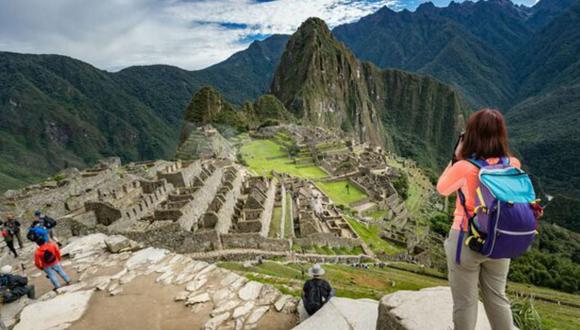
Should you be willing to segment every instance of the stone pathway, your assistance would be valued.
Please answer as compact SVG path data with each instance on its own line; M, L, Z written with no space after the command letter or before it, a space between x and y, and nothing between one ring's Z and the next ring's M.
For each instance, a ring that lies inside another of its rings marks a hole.
M139 248L136 243L119 236L109 237L103 234L94 234L75 239L62 250L63 255L69 255L70 259L66 261L78 274L80 281L70 286L59 289L58 295L51 291L25 307L20 314L20 321L14 329L20 330L33 329L37 330L64 329L78 321L85 312L91 308L91 297L100 291L111 296L111 304L115 304L115 296L123 296L124 289L142 277L152 277L157 285L177 288L174 298L175 304L180 304L190 309L192 320L205 320L201 328L206 330L229 329L260 329L268 313L277 313L277 319L286 319L286 329L292 328L296 323L296 301L293 297L284 295L273 287L249 280L230 271L216 267L216 265L194 260L190 257L172 253L167 250L150 247L133 252L129 250ZM106 274L108 270L114 270L113 274ZM120 252L111 254L110 250ZM95 329L100 328L95 323Z

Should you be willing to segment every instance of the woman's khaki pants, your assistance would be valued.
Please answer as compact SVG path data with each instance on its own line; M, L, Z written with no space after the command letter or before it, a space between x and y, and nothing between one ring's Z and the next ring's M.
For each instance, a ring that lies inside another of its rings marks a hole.
M447 257L449 283L451 288L453 300L453 318L455 330L470 330L475 329L477 319L478 299L478 283L487 316L493 330L508 330L514 328L510 304L505 294L506 284L509 267L510 259L491 259L471 250L468 246L463 245L461 255L460 265L456 263L457 242L459 237L459 231L451 230L444 244Z

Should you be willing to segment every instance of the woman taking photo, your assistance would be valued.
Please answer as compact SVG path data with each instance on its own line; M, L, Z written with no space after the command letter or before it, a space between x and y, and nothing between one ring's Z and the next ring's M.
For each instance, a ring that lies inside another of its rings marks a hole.
M513 320L509 302L505 294L506 284L510 261L509 258L492 259L465 247L464 241L466 236L468 218L475 212L476 190L479 184L479 169L468 159L484 160L491 165L509 159L509 165L520 169L520 162L516 158L510 157L506 125L502 114L496 110L484 109L471 114L467 123L465 133L461 135L455 151L453 162L449 165L439 179L437 189L441 195L448 196L459 191L464 195L465 205L457 198L452 227L444 244L447 258L449 283L451 288L453 300L453 318L455 330L470 330L475 328L477 319L478 299L480 287L485 310L492 328L504 330L513 328ZM462 240L459 246L457 240Z

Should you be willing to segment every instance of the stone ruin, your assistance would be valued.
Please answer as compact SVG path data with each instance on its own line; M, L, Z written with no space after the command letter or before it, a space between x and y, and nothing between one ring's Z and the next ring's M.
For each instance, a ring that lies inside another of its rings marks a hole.
M364 207L363 211L370 211L374 209L383 209L387 211L386 220L399 221L412 221L402 199L398 195L392 183L396 179L400 176L399 171L388 165L384 152L381 148L369 146L365 144L358 144L341 133L327 130L317 127L309 127L290 125L283 125L261 129L261 137L275 138L283 136L296 142L296 146L299 150L297 154L293 156L295 164L307 166L317 165L331 176L328 181L338 181L347 180L369 196L369 200L365 200L349 205L356 208Z
M39 207L63 224L57 227L63 236L74 235L85 235L91 233L120 234L152 246L167 248L180 253L237 250L251 250L291 252L293 244L352 248L363 245L338 210L322 192L311 182L280 175L271 177L253 176L242 166L226 159L210 159L190 161L157 161L133 163L122 166L118 159L110 159L82 172L78 171L61 179L67 183L48 188L42 185L9 194L1 200L2 209L25 216ZM270 232L272 219L280 216L275 221L284 223L286 211L293 215L292 232L285 235ZM282 207L285 212L274 214L275 207ZM293 195L291 203L286 199ZM292 205L287 211L286 205Z
M393 181L400 177L399 166L416 171L417 167L414 162L387 153L380 148L357 143L340 132L322 129L291 125L283 125L261 129L256 136L275 140L289 149L289 155L297 166L317 166L325 171L330 176L324 180L331 182L338 182L346 180L351 184L366 194L368 198L347 205L357 211L360 218L366 219L367 223L371 223L377 225L383 229L382 238L390 242L408 248L403 258L430 265L432 259L444 259L439 256L432 258L433 250L428 248L436 238L429 234L429 228L417 222L410 214L405 205L404 201L399 195L393 185ZM320 222L308 221L312 216L305 215L303 228L307 231L318 231ZM374 220L364 215L374 210L384 210L386 214L380 219ZM390 166L387 157L393 162L398 166Z

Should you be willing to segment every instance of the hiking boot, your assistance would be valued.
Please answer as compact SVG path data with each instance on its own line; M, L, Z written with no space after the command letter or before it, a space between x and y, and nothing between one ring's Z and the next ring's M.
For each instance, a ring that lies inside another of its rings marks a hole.
M67 281L66 284L66 286L69 286L73 283L71 281Z
M33 285L31 285L28 292L27 293L28 298L31 299L36 299L35 292L35 286Z

